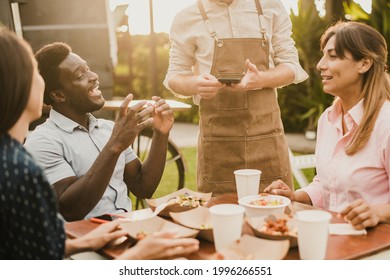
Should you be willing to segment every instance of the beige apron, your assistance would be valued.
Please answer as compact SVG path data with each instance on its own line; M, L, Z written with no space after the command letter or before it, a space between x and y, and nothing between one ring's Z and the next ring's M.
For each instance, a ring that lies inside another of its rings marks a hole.
M293 186L287 145L280 114L280 110L277 100L276 90L272 88L239 92L233 91L231 87L225 87L212 99L201 99L200 106L200 129L197 168L197 185L199 191L217 193L236 192L235 180L233 170L245 168L258 169L262 171L260 189L262 190L274 180L281 179L291 187ZM246 71L244 63L247 58L261 70L269 69L269 47L261 21L262 12L259 0L255 0L259 16L261 38L238 38L218 39L210 23L201 1L198 0L198 6L211 35L215 38L213 63L211 70L211 74L217 77L218 73L230 71L241 73Z

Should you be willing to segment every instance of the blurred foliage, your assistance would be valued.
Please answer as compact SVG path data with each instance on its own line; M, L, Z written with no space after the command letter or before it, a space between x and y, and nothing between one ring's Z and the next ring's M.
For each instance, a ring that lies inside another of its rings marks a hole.
M390 43L390 2L387 0L372 0L372 11L370 15L362 9L360 5L350 0L326 0L324 7L327 15L320 17L312 0L299 0L298 7L298 16L291 13L290 17L293 25L293 35L299 54L301 64L308 74L310 78L303 83L296 85L291 85L279 90L279 101L282 113L282 118L287 132L302 132L306 130L315 130L319 118L323 112L331 103L333 99L331 95L323 93L321 78L318 71L316 69L316 65L322 56L319 43L322 34L328 26L339 20L354 20L364 22L377 29L385 38L389 47Z
M150 59L150 49L151 41L149 36L137 35L132 36L128 32L123 33L118 33L118 64L115 73L116 84L119 87L115 89L115 96L125 97L129 92L133 93L136 99L145 98L149 99L152 95L152 87L151 76L152 70L156 71L158 83L157 94L165 98L172 97L170 93L162 84L168 67L169 43L168 34L162 33L155 34L156 56L157 54L156 61L152 66Z
M320 51L319 41L321 36L325 30L327 25L326 20L320 17L313 1L301 0L298 3L298 16L291 12L290 16L293 26L292 35L299 53L300 63L310 77L303 83L288 86L279 90L279 102L281 109L282 118L286 132L302 132L306 130L315 130L318 119L326 108L331 104L333 97L322 92L322 81L316 66L322 55Z
M325 109L331 104L333 97L328 94L323 93L321 78L316 66L322 55L320 51L319 40L326 28L336 21L350 19L366 22L383 34L389 47L390 31L390 2L386 0L372 0L372 13L368 14L357 4L350 0L329 0L323 1L326 14L323 18L318 13L315 3L319 0L299 0L298 7L298 16L291 11L290 15L293 27L293 35L299 54L301 64L311 78L302 83L285 87L278 90L278 96L284 127L287 132L302 132L316 129L318 119ZM153 43L150 36L139 35L131 36L127 32L118 34L118 63L115 73L115 81L114 96L123 97L132 92L138 100L144 98L149 99L152 95L152 70L155 69L157 78L157 94L167 99L177 99L162 84L168 67L169 51L170 44L168 34L156 32ZM180 101L193 105L189 111L175 113L176 121L199 123L198 107L192 104L192 99L181 99ZM156 47L156 64L151 64L151 51L152 42Z
M115 70L115 79L114 96L123 98L129 93L133 93L136 99L150 99L153 94L151 77L153 76L151 70L156 71L157 83L157 91L156 95L160 96L166 99L178 99L163 85L163 81L167 72L168 66L169 48L170 44L168 34L164 33L156 33L154 37L154 43L156 47L156 62L152 65L150 57L151 41L150 36L140 35L131 36L127 33L117 33L118 43L118 64ZM191 98L187 99L180 99L179 101L192 105L191 110L180 112L175 112L175 120L183 122L198 123L199 119L198 112L198 106L194 106Z
M372 9L371 14L366 13L359 5L353 2L352 1L349 5L345 2L344 6L346 14L348 14L348 18L352 20L361 21L366 23L373 27L381 33L384 37L387 43L388 49L390 48L390 0L372 0ZM390 51L388 54L387 62L389 63L390 59Z

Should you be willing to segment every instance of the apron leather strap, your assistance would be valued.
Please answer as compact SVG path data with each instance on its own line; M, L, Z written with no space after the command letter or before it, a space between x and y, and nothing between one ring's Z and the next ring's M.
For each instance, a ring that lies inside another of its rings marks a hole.
M217 39L216 33L214 28L209 20L209 19L206 12L203 4L201 0L198 0L197 2L198 8L200 12L208 30L212 38L213 37L218 43L218 37Z
M205 22L208 21L208 17L203 4L201 0L198 0L197 2L198 8L201 14L203 19Z
M260 31L262 34L263 39L265 39L266 30L265 29L263 26L264 26L263 21L264 21L263 17L264 17L261 5L259 0L255 0L256 7L258 14L260 27Z
M261 5L259 0L255 0L256 8L259 16L262 15L263 15L263 13Z
M209 19L205 10L202 0L198 0L197 3L198 8L210 34L217 42L219 41L216 35L216 32ZM260 0L254 0L259 18L260 29L263 39L265 39L266 30L263 27L263 13L262 8L260 2Z

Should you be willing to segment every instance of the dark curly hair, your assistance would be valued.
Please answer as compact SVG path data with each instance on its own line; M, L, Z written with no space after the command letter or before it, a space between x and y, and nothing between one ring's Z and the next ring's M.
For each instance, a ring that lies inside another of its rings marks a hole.
M61 87L59 81L59 65L72 51L71 47L65 43L61 42L56 42L44 46L36 52L35 57L38 63L38 66L40 73L44 80L46 85L44 93L44 103L50 106L53 102L50 95L51 92Z
M9 129L13 127L23 112L27 104L30 94L31 87L34 68L33 69L32 52L31 48L26 41L17 37L13 32L5 28L0 28L0 113L0 136L6 133Z

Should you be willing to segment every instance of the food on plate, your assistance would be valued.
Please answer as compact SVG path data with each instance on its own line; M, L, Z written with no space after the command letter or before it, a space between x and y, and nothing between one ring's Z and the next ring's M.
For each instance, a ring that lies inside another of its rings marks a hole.
M288 233L289 229L287 225L287 219L283 218L274 220L270 219L266 220L261 230L262 232L273 235L285 235Z
M288 221L286 218L282 218L274 219L268 218L270 219L265 219L264 223L260 230L262 232L269 235L296 235L296 233L294 229L290 229L288 225Z
M285 204L285 203L282 198L272 199L266 197L268 196L264 196L264 199L262 196L261 198L250 202L251 205L260 206L276 206Z
M200 206L204 206L207 202L205 199L201 198L191 195L189 193L185 193L169 199L168 204L172 205L173 204L178 204L181 206L188 207L192 207L192 208Z

